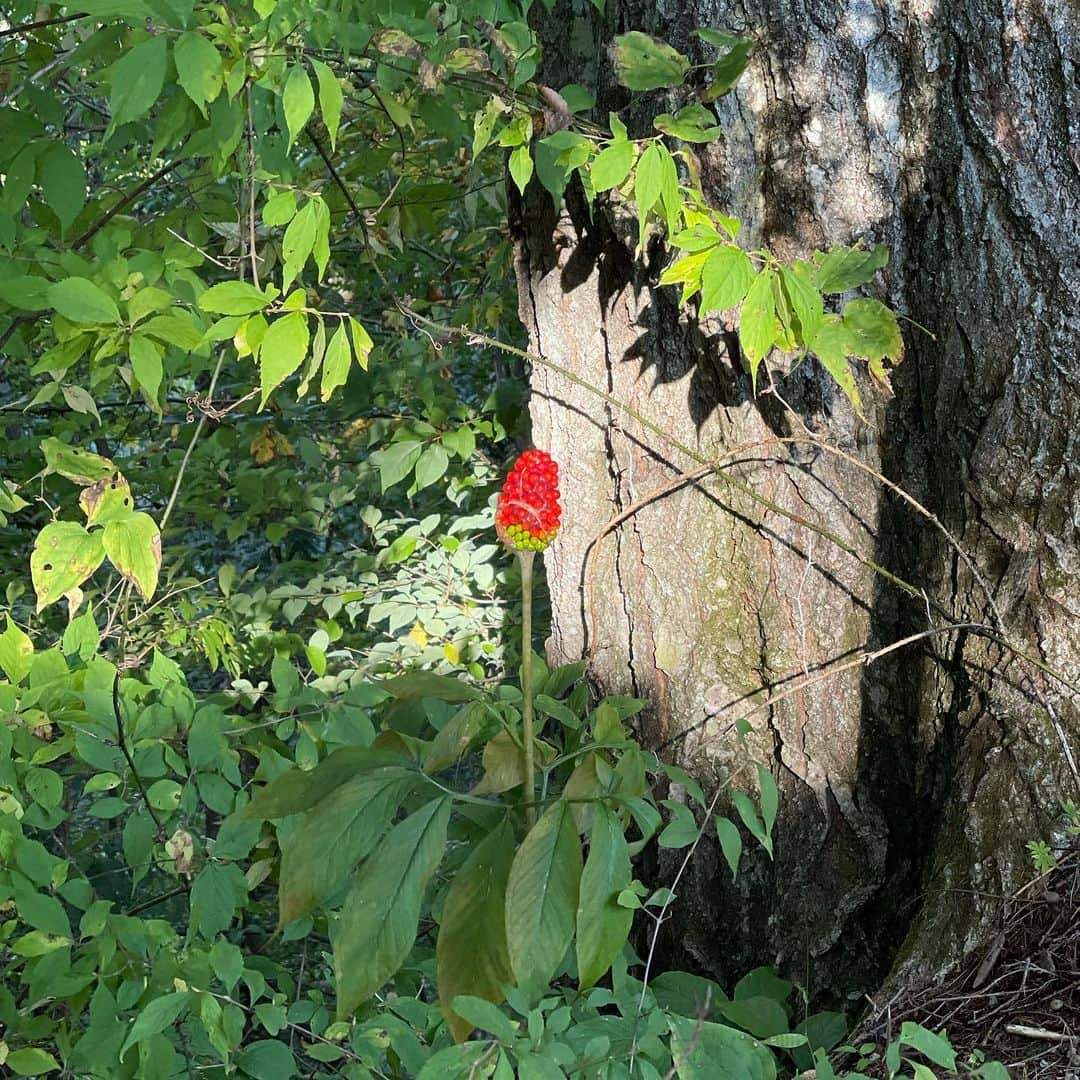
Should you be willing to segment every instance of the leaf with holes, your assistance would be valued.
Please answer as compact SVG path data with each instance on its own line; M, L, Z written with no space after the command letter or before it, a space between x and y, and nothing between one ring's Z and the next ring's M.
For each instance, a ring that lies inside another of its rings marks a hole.
M151 599L156 589L162 558L161 537L157 525L147 513L135 512L125 517L115 518L106 525L102 538L105 552L114 566L126 580L136 585L145 600Z
M110 521L129 516L133 510L133 500L128 481L118 473L111 477L100 480L86 487L80 492L79 503L87 518L87 527L106 524Z
M105 553L100 532L91 533L76 522L59 521L50 523L37 536L31 556L31 576L37 598L37 612L41 611L87 580L102 563Z

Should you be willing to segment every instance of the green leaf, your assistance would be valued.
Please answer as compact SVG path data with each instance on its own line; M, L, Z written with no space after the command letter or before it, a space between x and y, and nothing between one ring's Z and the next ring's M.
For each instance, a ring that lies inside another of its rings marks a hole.
M345 883L358 863L371 852L390 824L402 801L421 780L415 771L399 766L385 767L360 773L321 799L281 841L281 866L279 890L279 928L305 914L337 892Z
M128 516L111 520L105 527L102 539L105 552L114 566L124 578L135 585L145 600L150 600L155 592L162 561L161 537L157 525L147 513L135 512Z
M393 443L384 450L371 455L369 461L379 470L380 487L383 494L393 486L412 472L423 448L422 443L415 440L407 440Z
M52 1055L41 1049L32 1047L24 1047L9 1053L6 1058L5 1063L15 1076L37 1076L60 1070L60 1066Z
M128 344L128 351L134 375L152 407L160 414L161 410L157 399L164 373L162 351L159 345L143 335L133 335Z
M732 245L724 245L714 249L704 261L701 271L701 312L705 314L710 312L727 310L742 302L754 281L754 270L750 259L742 249Z
M910 1021L905 1021L902 1025L898 1041L913 1048L921 1053L935 1064L952 1071L956 1069L955 1052L948 1040L918 1024Z
M644 247L647 217L660 197L664 164L663 157L668 152L659 144L654 142L649 144L637 163L634 182L634 200L637 205L639 225L639 249Z
M331 936L338 991L338 1015L342 1018L349 1016L399 970L414 942L424 890L443 857L452 802L448 797L432 800L393 828L372 854L348 894Z
M758 773L760 792L760 806L766 834L771 837L777 816L779 801L779 795L776 783L770 771L766 767L758 765Z
M520 986L536 990L547 985L567 951L574 932L582 871L582 855L579 837L569 803L561 799L548 809L528 834L515 855L508 882L506 908L506 934L512 969Z
M666 113L656 116L652 122L657 130L686 142L705 143L714 141L722 135L723 129L717 124L715 115L698 103L692 103L673 115Z
M498 721L484 703L474 701L466 704L441 728L432 742L425 747L422 759L424 771L430 774L438 772L457 762L468 749L478 740L489 737L498 726Z
M336 141L342 112L343 96L340 82L328 65L317 59L311 60L317 78L319 91L319 103L323 121L328 133L332 149L336 149Z
M0 280L0 300L9 305L27 311L40 310L51 306L48 297L48 289L52 283L45 278L34 275L24 275Z
M495 1038L507 1044L512 1044L516 1036L515 1026L507 1016L492 1002L477 996L465 994L459 994L454 997L452 1004L454 1013L474 1028L491 1033Z
M120 313L115 301L97 285L85 278L71 277L53 284L48 291L48 299L51 306L61 315L75 323L84 324L114 324L120 322Z
M788 1016L783 1007L773 998L759 995L718 1003L717 1010L725 1019L748 1031L759 1039L787 1032L789 1025Z
M470 1021L454 1012L452 1003L462 993L497 1003L503 1000L504 989L514 983L506 939L505 917L506 889L515 850L513 831L506 818L475 846L453 880L444 902L437 944L437 974L438 994L443 1013L456 1040L462 1041L474 1027Z
M712 101L726 93L735 86L745 70L753 43L752 39L737 38L733 47L714 64L712 70L713 80L703 95L705 101Z
M199 306L201 310L219 314L236 316L249 314L263 310L271 301L272 297L247 282L241 281L228 281L213 286L202 293L199 298Z
M591 164L589 173L594 190L598 193L619 186L626 179L634 162L635 148L633 143L626 139L615 141L597 155Z
M163 34L153 36L122 56L112 69L110 102L111 126L116 127L145 115L155 103L163 88L167 65L167 37Z
M245 900L247 895L247 884L243 873L237 865L217 862L208 862L194 879L191 891L191 925L189 933L196 928L208 940L213 940L230 925L237 909Z
M309 330L305 313L293 312L287 315L276 318L267 329L259 351L261 387L260 409L264 408L271 393L290 375L297 370L307 353L309 338Z
M323 402L330 400L334 390L346 382L352 359L352 353L345 325L345 320L341 319L326 349L323 362L320 397Z
M523 144L512 151L509 157L509 170L519 192L523 194L533 174L534 166L528 145Z
M87 527L94 525L103 525L115 519L130 517L133 510L133 498L127 480L119 474L108 477L84 488L79 494L79 504L87 518Z
M437 442L426 447L415 465L415 486L417 491L422 490L439 480L446 472L449 462L449 458L445 449Z
M861 399L853 373L847 359L848 349L848 335L840 315L826 314L813 338L806 343L808 347L818 358L822 364L851 402L857 415L862 416Z
M633 917L633 911L618 904L619 893L630 884L632 877L630 857L621 822L604 803L597 803L594 808L589 854L581 876L576 926L579 985L582 991L593 985L601 978L621 952L627 940Z
M62 228L66 231L75 220L86 202L87 173L82 161L71 152L65 144L59 142L52 145L38 162L38 174L45 200L60 220Z
M777 1073L775 1060L771 1052L749 1034L721 1024L676 1016L668 1016L668 1024L671 1035L671 1052L677 1076L682 1080L776 1080Z
M290 149L305 127L314 110L315 98L310 79L303 65L297 64L291 67L282 93L282 104L289 135L288 148Z
M681 802L671 799L663 800L663 805L670 810L673 816L671 821L664 829L658 838L658 844L664 848L681 848L692 844L698 836L699 828L692 812L688 806Z
M760 362L772 347L776 336L775 300L773 293L773 280L776 274L770 269L765 269L756 275L742 304L739 326L739 337L741 348L747 359L755 394L757 372Z
M31 576L37 598L37 612L41 611L87 580L101 564L105 555L100 532L90 533L76 522L58 521L45 526L37 536L31 556Z
M816 334L821 326L824 315L822 295L809 281L809 274L800 274L795 270L785 267L780 270L781 283L788 300L798 319L801 338L804 343L809 342ZM805 270L807 264L801 264Z
M633 31L615 38L617 75L619 83L626 88L634 90L649 90L680 85L685 78L690 66L688 58L666 43L641 32Z
M290 1080L298 1075L295 1058L287 1043L279 1040L261 1040L249 1044L237 1055L236 1064L246 1075L258 1080Z
M282 289L287 290L303 268L314 247L318 230L319 200L311 197L293 218L286 230L282 245L283 273Z
M855 299L844 306L843 321L849 354L864 358L872 362L888 359L896 362L903 358L904 345L896 316L886 305L875 299Z
M416 671L379 683L380 687L397 699L405 701L429 698L451 703L457 703L482 699L483 695L480 690L456 678L425 671Z
M154 998L144 1007L135 1020L120 1050L119 1057L121 1062L129 1049L144 1039L163 1031L172 1026L189 1002L189 991L167 993Z
M9 612L4 633L0 635L0 669L12 684L18 684L29 671L34 651L32 641L12 619Z
M822 257L815 274L815 283L821 292L830 294L841 293L870 281L889 261L889 249L883 244L877 244L869 249L854 247L835 247Z
M737 879L739 865L743 848L743 844L741 834L736 826L726 817L716 816L715 825L722 852L727 863L732 872L733 880Z
M695 1018L699 1016L706 1018L715 1015L716 1004L728 999L718 984L706 978L680 971L663 972L649 983L649 987L659 1006L666 1011L687 1017Z
M731 793L731 800L743 823L750 832L772 856L772 844L770 838L758 816L756 808L750 798L743 792L736 790Z
M174 60L180 85L203 114L207 115L206 105L216 99L222 88L224 80L222 58L217 48L202 34L192 31L188 31L180 35L174 47Z
M351 316L349 322L352 335L354 349L358 363L363 370L367 372L369 356L373 348L373 342L367 331L361 323Z

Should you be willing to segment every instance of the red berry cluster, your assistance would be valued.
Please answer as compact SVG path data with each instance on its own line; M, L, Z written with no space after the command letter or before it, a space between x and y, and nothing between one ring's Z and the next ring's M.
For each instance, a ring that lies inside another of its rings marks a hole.
M528 450L519 457L507 477L499 496L496 514L496 529L499 536L510 548L522 551L543 551L556 535L560 523L561 509L558 482L558 466L548 453L538 450Z

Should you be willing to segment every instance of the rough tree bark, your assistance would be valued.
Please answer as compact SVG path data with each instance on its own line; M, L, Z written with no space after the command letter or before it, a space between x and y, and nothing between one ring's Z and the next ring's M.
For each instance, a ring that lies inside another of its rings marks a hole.
M1065 0L778 0L610 1L602 18L587 0L563 0L540 18L547 83L583 82L644 136L651 116L687 99L659 94L631 97L615 85L609 51L615 33L645 29L704 61L690 29L709 25L757 37L756 53L736 92L717 103L726 138L700 155L706 194L745 222L743 237L787 255L859 238L888 243L894 255L879 293L905 316L906 359L894 376L895 396L860 423L813 361L777 375L777 390L809 428L901 485L940 518L973 559L968 567L936 527L862 471L807 446L750 450L734 473L765 499L844 538L856 557L716 478L685 486L643 507L600 541L590 590L582 572L588 545L607 521L692 465L669 445L551 370L532 371L534 440L562 461L566 525L546 560L553 607L552 659L575 659L591 648L591 674L600 689L646 696L645 740L713 786L724 769L752 789L755 762L769 763L783 791L775 863L754 853L734 886L715 846L698 851L664 934L665 960L732 979L756 963L774 963L827 998L873 990L891 969L926 977L980 940L1002 895L1031 873L1024 842L1059 830L1058 800L1077 795L1080 701L1060 684L985 637L955 632L808 688L756 717L744 743L733 721L756 702L837 660L950 620L993 624L995 605L1010 638L1079 683L1080 370L1077 366L1080 231L1076 62L1080 10ZM535 351L589 379L709 456L799 430L775 395L752 396L729 325L698 322L655 286L665 255L656 243L643 261L631 259L633 233L610 205L589 212L572 190L558 214L534 183L515 216L521 313ZM865 565L868 558L919 586L926 597L911 598ZM588 593L599 631L589 636Z

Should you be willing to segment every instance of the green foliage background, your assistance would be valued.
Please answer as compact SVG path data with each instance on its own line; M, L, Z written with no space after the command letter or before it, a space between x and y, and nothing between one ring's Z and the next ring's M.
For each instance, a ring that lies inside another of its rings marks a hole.
M772 348L819 359L858 409L856 358L881 382L903 351L894 314L874 299L832 299L868 281L888 258L884 249L841 248L789 266L737 245L740 224L706 205L696 184L693 146L721 135L706 104L738 81L752 43L705 27L697 33L714 54L697 100L632 136L616 115L600 126L583 87L542 88L527 2L470 2L94 0L79 4L0 3L0 409L0 555L4 586L0 656L0 1060L12 1074L111 1077L229 1076L766 1077L817 1061L820 1077L846 1028L838 1014L806 1015L793 985L759 970L731 990L681 972L649 979L627 941L635 911L658 929L675 894L635 881L631 860L648 842L692 852L704 828L715 829L734 873L745 836L770 848L778 802L769 771L759 770L760 805L737 796L738 824L713 814L716 799L636 745L629 723L640 702L590 699L581 664L549 673L537 656L539 822L527 829L516 636L519 571L494 542L492 501L507 459L527 439L525 371L463 333L432 336L431 322L518 343L506 186L539 182L557 199L570 182L635 214L641 242L661 231L676 255L663 277L703 312L739 308L741 342L753 381ZM622 85L641 93L683 86L691 61L663 42L632 32L616 42ZM889 1051L887 1071L913 1070L957 1066L947 1041L912 1026ZM650 780L674 778L689 795L656 805Z

